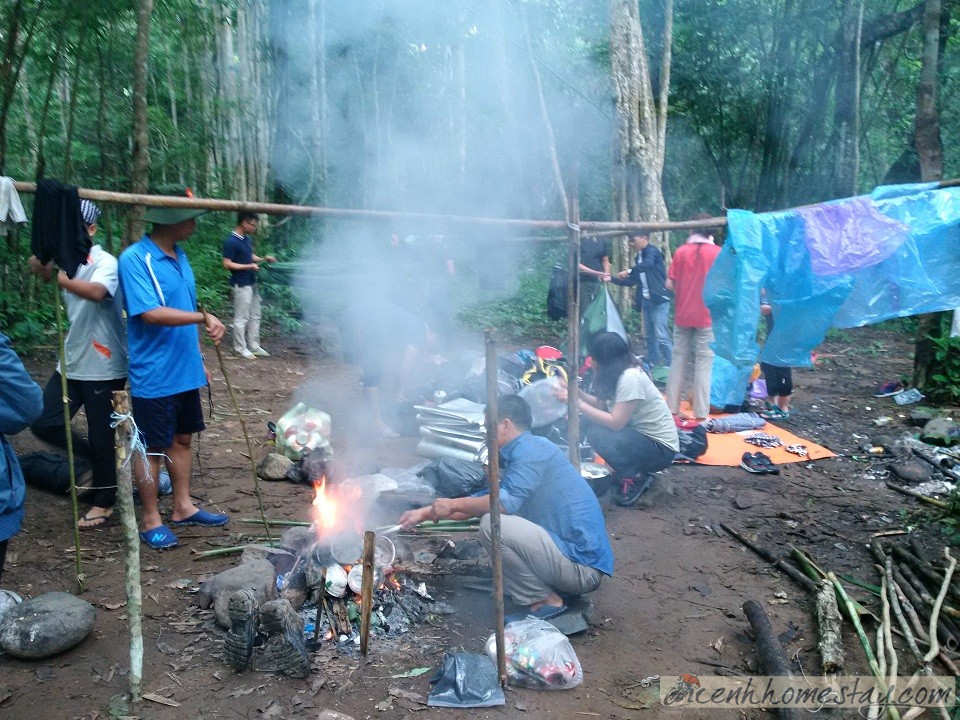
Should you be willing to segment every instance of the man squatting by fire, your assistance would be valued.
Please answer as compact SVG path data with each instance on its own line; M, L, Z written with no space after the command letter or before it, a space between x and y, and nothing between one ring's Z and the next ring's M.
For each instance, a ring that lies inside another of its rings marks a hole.
M566 611L562 596L575 596L596 590L604 575L613 575L613 555L598 500L586 482L555 444L530 432L532 422L530 406L518 396L507 396L500 399L497 421L497 440L503 471L500 488L500 507L502 514L502 552L505 590L517 604L527 608L526 612L509 619L520 619L528 613L545 620ZM480 517L481 540L489 552L491 545L491 534L488 495L462 498L439 498L428 506L406 512L400 518L401 527L409 528L425 521Z

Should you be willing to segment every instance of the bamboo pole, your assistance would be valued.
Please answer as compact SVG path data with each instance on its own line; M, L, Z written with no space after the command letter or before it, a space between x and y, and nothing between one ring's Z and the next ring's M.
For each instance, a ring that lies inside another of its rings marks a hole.
M269 215L302 216L380 221L410 220L436 224L459 224L480 226L567 231L568 226L565 220L516 219L437 214L433 213L368 210L202 198L125 193L78 187L79 197L106 203L152 207L200 209L209 211L232 212L245 211ZM583 232L617 231L621 232L689 230L709 228L726 225L726 217L674 222L587 222L580 225ZM31 194L36 192L36 183L15 181L14 186L19 193Z
M262 523L268 540L272 541L269 524L266 519L257 470L255 457L244 417L242 413L227 370L222 349L219 343L215 343L214 345L220 369L226 385L244 437L247 449L247 456L249 460L254 484L254 488ZM199 311L203 314L205 324L209 322L210 316L203 305L198 305Z
M375 533L367 530L364 535L362 562L362 575L360 619L360 652L363 657L367 655L370 631L372 609L374 574Z
M579 393L579 379L578 375L580 339L579 332L580 324L581 278L579 269L581 245L580 240L578 187L575 181L568 205L570 209L570 221L568 225L568 278L567 356L569 365L568 378L568 419L567 426L568 454L571 462L579 472L580 466L579 440L580 436Z
M488 328L485 333L486 367L486 441L488 453L488 470L490 506L491 552L495 614L496 659L499 680L503 689L507 688L507 676L504 629L504 593L501 537L500 490L498 442L498 414L497 349L493 330Z
M77 594L82 594L84 590L84 575L83 571L79 525L79 516L73 442L65 349L63 308L57 280L58 272L54 266L51 285L54 297L55 319L57 331L62 405L69 477L69 487L71 502L75 551L75 566L77 589Z
M117 498L116 505L125 540L125 585L127 601L126 611L130 638L130 671L129 676L131 701L138 702L141 698L144 646L142 631L142 593L140 569L140 541L133 500L132 469L132 421L127 419L117 424L115 431L115 457L117 473ZM130 416L130 397L128 391L114 391L112 397L113 410L120 417Z

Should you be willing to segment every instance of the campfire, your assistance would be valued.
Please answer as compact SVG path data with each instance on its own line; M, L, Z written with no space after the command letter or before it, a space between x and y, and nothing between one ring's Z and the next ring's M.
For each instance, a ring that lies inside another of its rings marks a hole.
M370 592L369 609L364 605L364 525L368 514L364 494L360 488L347 484L332 484L323 476L314 485L312 533L288 533L283 539L297 538L300 546L288 548L295 556L292 568L278 577L278 588L283 597L304 593L301 611L310 650L329 642L338 647L361 645L366 610L369 634L382 637L403 634L432 614L446 614L449 608L433 599L424 583L412 580L396 562L396 546L386 535L372 538L372 552L368 558Z

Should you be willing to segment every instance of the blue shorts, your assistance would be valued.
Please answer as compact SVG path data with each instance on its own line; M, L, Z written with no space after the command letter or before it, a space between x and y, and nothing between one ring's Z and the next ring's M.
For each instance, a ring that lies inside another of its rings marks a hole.
M132 406L134 419L146 446L150 449L166 449L173 445L174 435L196 433L205 430L199 388L170 396L149 399L132 397Z

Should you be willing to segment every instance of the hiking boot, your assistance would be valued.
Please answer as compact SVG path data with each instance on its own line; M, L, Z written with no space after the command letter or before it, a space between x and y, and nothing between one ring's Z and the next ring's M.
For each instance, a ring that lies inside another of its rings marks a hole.
M620 492L614 500L615 504L621 507L631 507L637 504L643 494L650 486L653 480L653 476L648 474L635 477L625 477L621 478Z
M303 620L286 599L266 602L260 609L262 629L268 634L264 649L264 668L275 671L287 676L301 679L307 677L310 671L310 661L305 645Z
M252 590L242 589L230 595L228 602L228 614L231 625L224 643L224 656L229 664L238 672L243 672L249 665L252 656L257 630L257 604Z
M742 458L739 466L748 472L756 474L766 474L765 464L760 460L757 459L756 455L762 455L762 453L753 453L745 452L742 457Z

